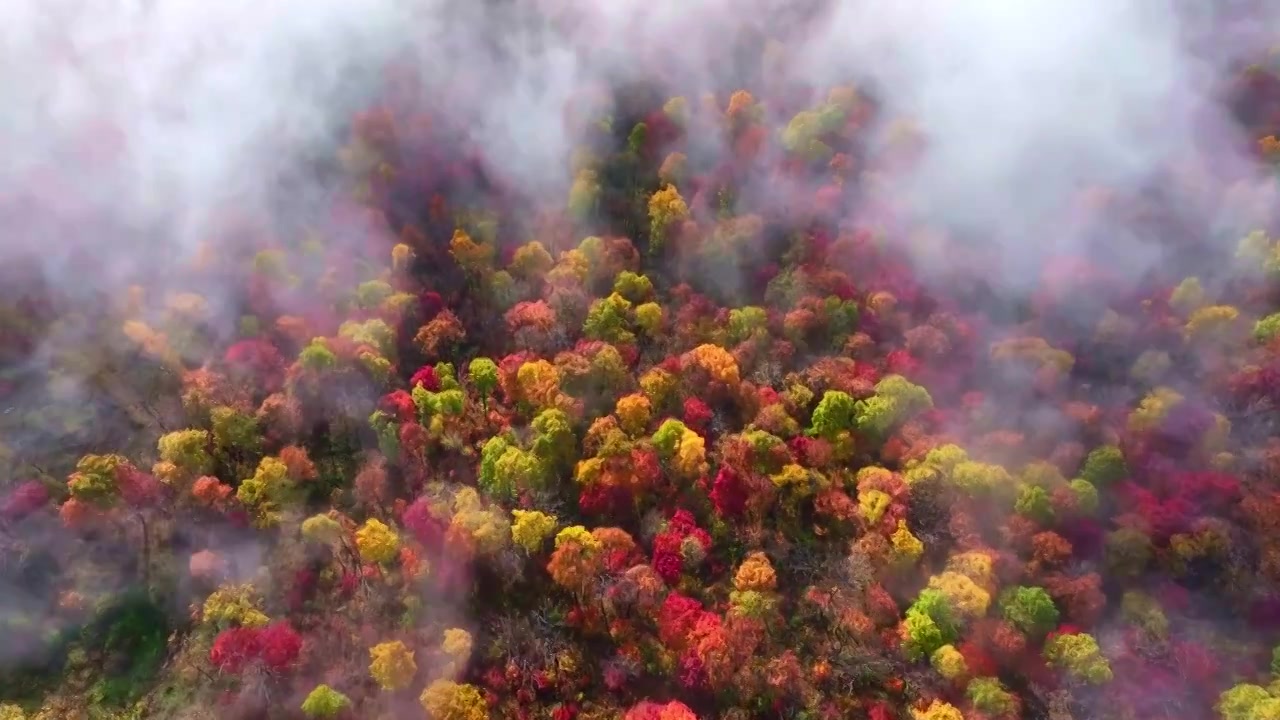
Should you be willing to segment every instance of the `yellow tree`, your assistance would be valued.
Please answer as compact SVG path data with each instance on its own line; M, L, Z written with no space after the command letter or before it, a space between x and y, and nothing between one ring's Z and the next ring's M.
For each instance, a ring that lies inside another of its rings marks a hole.
M676 223L686 220L689 216L689 209L685 201L675 186L670 183L652 194L648 204L648 212L651 224L650 229L650 252L655 254L660 252L668 234L670 227Z
M407 687L416 675L417 667L414 657L414 652L409 650L402 641L389 641L374 646L369 650L371 660L369 668L370 674L381 689L394 691Z

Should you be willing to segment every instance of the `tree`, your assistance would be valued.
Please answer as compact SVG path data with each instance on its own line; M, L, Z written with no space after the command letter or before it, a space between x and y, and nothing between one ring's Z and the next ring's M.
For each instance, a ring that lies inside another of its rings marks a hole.
M492 270L496 252L493 246L486 242L476 243L467 232L461 229L456 229L451 239L449 251L454 260L471 279L478 279Z
M536 408L544 408L553 406L560 393L560 374L556 367L545 360L536 360L522 363L516 373L516 381L519 393L518 398Z
M1234 686L1221 694L1215 708L1224 720L1262 720L1259 715L1258 709L1272 700L1271 696L1267 689L1257 685L1245 683L1241 683Z
M322 683L312 690L303 701L300 710L310 718L333 718L351 706L351 701L346 695Z
M303 536L308 542L326 545L333 545L340 541L344 534L342 526L334 519L326 514L318 514L308 518L302 522L300 529Z
M651 402L644 394L634 393L619 398L615 407L615 414L618 419L619 426L630 435L638 435L644 431L648 424L651 416Z
M782 132L781 138L783 146L787 151L811 163L826 162L834 155L834 150L818 138L830 130L829 125L825 123L823 114L814 110L803 110L793 117Z
M1023 485L1015 502L1015 511L1019 514L1032 520L1043 526L1051 524L1054 518L1055 514L1048 491L1042 487L1034 485Z
M634 342L636 336L627 328L632 310L632 303L620 294L615 292L605 298L594 301L589 308L583 327L583 333L587 338L612 343L624 344Z
M1253 336L1258 343L1265 345L1270 343L1280 336L1280 312L1276 312L1256 321L1253 332Z
M366 562L378 564L387 564L394 560L400 548L400 539L397 533L379 520L371 518L356 532L356 543L361 559Z
M750 306L732 309L729 313L729 318L726 330L730 344L735 344L748 340L758 331L766 330L768 315L764 308L756 306Z
M654 446L663 456L668 457L674 456L682 439L687 432L691 432L684 423L673 418L667 418L653 434L651 439Z
M371 661L369 671L372 678L383 690L398 690L408 686L418 671L413 652L409 650L402 641L391 641L374 645L369 652Z
M660 453L683 478L695 479L707 471L705 439L691 430L679 420L667 419L652 436L653 443Z
M314 339L300 351L298 359L299 366L310 373L319 374L336 368L338 361L336 354L329 348L325 339L320 337Z
M1091 684L1100 684L1108 682L1112 679L1112 670L1093 636L1086 633L1070 633L1053 636L1045 645L1044 654L1046 659L1055 666L1065 670L1074 677Z
M212 468L212 458L207 451L212 438L207 430L189 429L170 433L160 437L157 444L160 461L172 466L175 477L190 480L208 473Z
M430 358L442 358L455 346L465 340L467 334L465 327L455 314L448 310L444 310L434 318L420 327L414 338L415 343L423 354Z
M441 650L450 660L446 674L451 675L459 671L470 659L473 647L473 639L470 633L460 628L450 628L445 630L441 645Z
M1248 331L1242 326L1239 308L1227 305L1216 305L1197 309L1191 313L1184 328L1184 335L1188 342L1230 341L1242 336Z
M431 720L486 720L489 716L488 707L479 689L469 684L462 684L447 680L437 680L429 685L420 695L420 703Z
M594 212L599 201L601 186L596 171L589 169L583 169L576 176L569 192L568 209L572 217L581 222L585 222Z
M406 273L410 271L412 264L416 258L416 253L412 246L405 243L399 243L392 247L392 269L398 273Z
M511 530L513 542L525 549L528 553L533 554L538 552L547 538L554 532L558 523L555 517L540 512L516 509L512 511L513 521Z
M748 591L771 592L777 588L777 580L776 573L765 553L756 551L747 556L739 567L735 574L733 582L735 590L742 592Z
M554 261L550 254L542 244L535 240L517 248L513 255L509 268L512 275L522 280L532 280L541 278L554 265Z
M280 519L280 506L292 484L290 479L288 466L277 457L270 456L261 459L253 476L242 481L236 492L237 499L253 513L255 523L260 527L269 527L275 525Z
M911 710L913 720L964 720L964 717L960 710L952 705L936 699L932 701L928 707L922 710L916 709Z
M1059 613L1051 598L1043 588L1019 586L1008 590L1001 597L1000 604L1003 617L1031 638L1041 637L1058 625Z
M948 679L954 681L964 677L968 672L964 657L953 645L947 644L934 651L930 658L930 663L939 674Z
M221 672L235 675L241 673L249 664L260 656L262 651L260 629L251 627L234 627L222 631L215 639L211 647L209 656L211 664Z
M632 303L642 303L649 300L653 297L654 289L653 283L647 276L635 273L629 270L625 270L616 276L612 291Z
M303 640L288 621L279 621L270 624L260 630L259 637L260 656L265 667L274 672L282 672L294 666L302 650Z
M66 482L70 497L59 510L64 522L75 523L77 519L114 510L121 510L137 522L140 528L141 578L144 587L150 583L151 555L150 511L163 495L163 486L154 476L142 472L122 456L114 454L101 455L92 454L81 457Z
M202 607L202 622L206 623L218 628L225 628L231 626L238 626L255 628L267 625L270 621L269 617L260 610L258 594L252 585L242 584L221 587L207 597Z
M106 506L112 503L118 495L117 472L127 464L127 460L120 455L86 455L78 461L74 472L68 477L67 486L72 497L83 502L91 503L101 506Z
M493 360L485 357L479 357L473 359L468 366L468 380L480 395L482 406L487 409L488 399L498 384L498 369Z
M663 183L677 186L684 182L686 178L688 165L688 158L684 153L672 152L665 157L658 171L658 177Z
M944 572L931 578L927 587L942 593L957 616L969 619L975 619L985 616L990 602L990 594L965 575L955 572Z
M675 185L667 184L652 194L648 203L648 213L650 221L650 252L654 254L659 253L666 239L671 226L688 218L689 214L689 208Z
M1169 305L1184 316L1190 315L1197 309L1206 305L1208 297L1202 284L1198 277L1188 277L1181 281L1171 294L1169 300Z
M1105 488L1128 477L1129 471L1126 465L1123 453L1120 448L1113 445L1098 446L1089 453L1080 472L1080 477L1097 488Z
M908 656L913 659L929 657L941 647L956 640L958 635L958 629L948 602L943 594L936 590L926 590L921 592L916 601L907 609L900 631L903 641L903 646Z
M495 435L487 440L481 449L479 469L477 475L477 484L488 495L496 500L510 500L514 497L518 488L517 479L512 473L515 463L512 459L504 463L501 471L499 469L499 461L510 451L523 455L522 449L513 445L503 436Z
M905 520L899 520L895 531L890 535L891 551L891 557L896 565L901 567L914 565L924 553L924 543L911 533Z
M840 391L828 390L823 395L812 415L809 434L833 440L840 432L851 430L855 427L856 401L847 393Z
M500 499L522 491L542 489L555 477L555 466L539 458L532 452L509 445L497 459L493 469L497 482L496 487L502 491L495 495L495 499Z
M355 296L357 306L364 310L374 310L395 293L394 289L387 281L375 279L361 283L357 286Z
M577 451L577 442L569 416L560 408L552 408L541 411L530 424L535 435L530 452L542 465L546 479L551 479L569 467L575 459Z
M917 414L933 407L933 401L927 390L920 386L910 382L900 375L889 375L880 380L875 387L875 394L871 397L858 402L855 417L858 430L873 437L884 437L894 426L907 420Z
M706 343L696 347L685 355L682 363L701 370L707 374L711 379L730 388L736 387L740 382L740 374L737 361L729 351L717 345Z
M664 318L663 308L655 302L646 302L636 306L634 313L637 327L650 339L656 339L661 335Z
M1018 702L1016 696L1006 690L997 678L991 677L974 678L967 687L966 694L977 710L992 716L1014 716L1018 708Z
M385 321L379 318L373 318L362 322L350 321L342 323L339 329L339 337L349 341L357 346L365 346L384 358L393 358L395 354L396 331Z
M679 701L671 701L661 704L646 700L629 709L622 720L697 720L696 714L686 705Z
M581 591L593 573L597 565L598 557L603 547L602 543L583 526L578 525L564 528L558 532L555 538L555 548L547 564L548 573L557 584L573 591Z

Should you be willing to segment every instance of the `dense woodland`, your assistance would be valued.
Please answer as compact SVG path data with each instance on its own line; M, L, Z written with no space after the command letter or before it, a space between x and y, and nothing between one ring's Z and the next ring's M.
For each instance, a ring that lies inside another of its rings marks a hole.
M564 115L578 137L567 196L531 200L466 143L402 67L376 104L355 115L330 165L343 192L303 221L231 215L194 260L167 270L163 289L141 282L88 303L59 300L58 289L6 281L0 331L0 720L248 719L869 720L1273 720L1280 717L1280 245L1273 226L1226 239L1180 221L1178 203L1152 190L1089 188L1087 207L1103 248L1115 217L1162 225L1169 260L1135 278L1085 248L1049 259L1031 293L1001 287L982 242L910 219L883 179L909 171L929 140L857 84L800 88L761 76L699 95L670 95L659 82L584 93ZM1280 159L1280 64L1245 67L1223 92L1260 167ZM945 271L917 267L922 248L947 259Z

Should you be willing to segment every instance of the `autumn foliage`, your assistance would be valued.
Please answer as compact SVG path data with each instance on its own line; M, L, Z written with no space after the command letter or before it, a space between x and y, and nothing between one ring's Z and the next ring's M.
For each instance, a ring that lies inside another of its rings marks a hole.
M38 716L27 681L0 684L1 718L153 717L170 693L218 708L211 717L655 720L769 719L1012 720L1017 717L1265 720L1280 716L1280 438L1280 239L1267 227L1183 262L1180 232L1155 232L1169 263L1124 281L1089 257L1057 258L1034 290L1013 298L994 291L995 261L949 228L929 226L893 197L929 141L866 87L791 88L777 80L674 94L636 90L607 103L585 91L564 114L584 134L563 187L526 198L504 184L502 164L476 156L430 99L411 94L412 71L398 67L373 106L355 117L336 159L344 193L303 228L228 218L222 235L249 238L251 252L215 253L191 280L234 287L236 329L215 329L202 296L180 293L144 314L144 286L101 308L101 352L147 376L129 391L167 399L163 427L133 426L118 448L91 445L35 463L21 435L0 438L0 587L22 596L0 614L0 637L73 687L94 672L114 674L78 695L109 696L126 654L162 676L107 714L74 714L55 693ZM1280 166L1278 68L1258 65L1242 81L1259 162ZM166 624L146 653L119 638L116 600L139 589ZM1159 192L1107 191L1109 212L1173 226L1178 207ZM32 343L36 337L0 312L0 339ZM1180 148L1177 167L1196 173L1195 148ZM43 422L43 409L22 407L23 418ZM58 361L81 369L93 352Z

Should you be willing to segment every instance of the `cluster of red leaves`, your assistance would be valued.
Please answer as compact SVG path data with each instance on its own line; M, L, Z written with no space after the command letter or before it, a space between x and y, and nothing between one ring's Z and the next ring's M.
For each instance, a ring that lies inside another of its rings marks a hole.
M296 664L303 647L303 639L287 621L277 621L260 628L236 627L226 629L216 637L210 651L210 662L222 672L235 675L244 671L249 665L260 662L265 669L276 673L285 672Z

